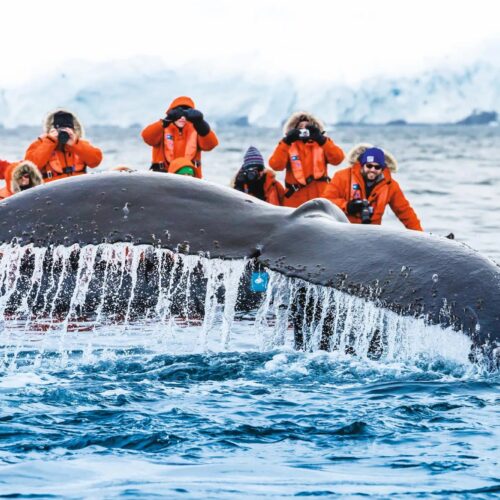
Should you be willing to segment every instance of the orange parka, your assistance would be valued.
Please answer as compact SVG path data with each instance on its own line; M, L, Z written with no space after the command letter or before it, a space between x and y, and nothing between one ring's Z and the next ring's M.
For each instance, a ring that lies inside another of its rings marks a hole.
M26 160L19 162L11 163L5 170L5 186L0 189L0 200L7 198L21 191L22 189L20 183L21 178L25 175L28 174L30 178L30 187L34 187L43 183L43 179L38 169L35 164Z
M321 196L329 180L328 175L327 164L337 165L341 163L344 158L344 152L328 137L326 141L322 146L313 141L304 142L299 140L289 145L282 140L278 145L269 160L269 165L276 171L286 170L285 183L287 190L284 203L285 206L296 207L309 200ZM309 123L324 131L324 125L310 113L298 112L292 115L284 126L284 134L297 127L302 118L306 118Z
M415 212L404 195L398 183L391 175L391 169L395 172L397 165L391 154L385 152L387 167L382 172L380 178L371 191L369 197L366 196L366 188L360 164L357 160L367 145L359 145L349 153L348 157L353 163L350 167L337 171L325 190L323 196L334 203L345 212L351 223L361 223L361 214L347 215L347 203L354 199L367 199L373 209L371 223L380 225L386 207L388 204L407 229L423 231L421 224Z
M209 151L215 148L218 144L218 140L216 135L211 129L206 136L201 136L197 134L192 123L187 122L181 130L173 123L164 128L161 119L144 128L141 134L144 142L152 147L152 164L162 164L165 171L168 171L169 158L188 157L194 164L199 172L199 178L202 178L201 161L201 151ZM180 97L173 100L166 112L176 107L184 105L195 109L194 101L188 97Z
M95 168L102 162L102 154L101 150L93 146L87 141L82 138L84 134L83 128L77 117L73 113L74 125L74 131L77 136L77 140L74 145L65 145L60 148L56 140L47 135L54 125L54 114L58 111L68 111L64 110L57 110L47 116L44 126L44 134L31 144L26 152L25 158L36 164L41 172L46 182L86 173L86 167Z
M265 171L264 192L266 200L269 203L278 206L283 206L285 198L285 189L281 183L276 179L276 175L274 171L266 168Z
M0 179L4 179L5 177L5 171L10 164L10 162L4 160L0 160Z

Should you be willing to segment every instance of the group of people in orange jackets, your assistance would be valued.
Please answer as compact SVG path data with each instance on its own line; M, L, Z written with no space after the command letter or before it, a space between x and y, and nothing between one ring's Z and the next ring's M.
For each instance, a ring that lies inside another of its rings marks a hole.
M380 224L387 204L393 210L406 228L423 231L419 220L392 174L398 166L392 154L368 144L357 145L348 155L349 166L336 172L332 179L328 176L328 164L339 165L345 158L343 150L327 135L321 121L308 112L295 112L285 123L283 136L270 158L268 168L258 149L252 146L246 152L241 166L232 182L233 187L275 205L297 207L311 199L322 197L329 199L344 211L352 223ZM0 178L5 178L6 184L0 192L0 199L45 182L83 174L90 168L98 167L102 159L102 152L84 139L84 130L76 115L65 110L59 110L48 115L42 135L29 146L23 161L14 163L0 162ZM144 128L142 134L143 141L152 147L151 171L186 175L202 179L201 153L215 148L218 144L217 136L191 98L182 95L172 101L164 117ZM286 170L284 187L276 178L275 171Z

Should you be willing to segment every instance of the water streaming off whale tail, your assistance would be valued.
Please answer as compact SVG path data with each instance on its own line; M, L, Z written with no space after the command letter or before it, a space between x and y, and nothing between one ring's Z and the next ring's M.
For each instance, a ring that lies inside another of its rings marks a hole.
M311 352L322 350L363 359L376 359L388 362L443 358L459 364L468 364L471 341L462 333L428 324L422 319L398 315L371 302L339 291L267 271L268 285L263 291L251 291L250 282L256 264L246 260L223 260L182 254L147 246L116 244L42 248L5 244L0 247L0 308L2 360L4 368L13 369L20 364L37 364L49 353L63 361L76 351L89 355L99 349L144 347L171 352L198 352L226 350L249 350L298 349Z

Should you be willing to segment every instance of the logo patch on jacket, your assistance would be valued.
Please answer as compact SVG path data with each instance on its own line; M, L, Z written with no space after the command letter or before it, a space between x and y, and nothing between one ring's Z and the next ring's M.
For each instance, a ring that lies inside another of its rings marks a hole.
M354 190L360 190L360 188L359 184L355 183L355 185L354 183L352 187L353 189Z
M292 156L291 155L291 160L294 161L298 160L300 158L296 155Z

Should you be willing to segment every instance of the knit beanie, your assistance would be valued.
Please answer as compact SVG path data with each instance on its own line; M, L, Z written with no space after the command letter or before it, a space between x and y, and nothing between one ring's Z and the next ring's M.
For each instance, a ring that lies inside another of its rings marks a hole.
M368 148L359 156L359 162L363 165L370 163L376 163L384 168L386 165L384 152L381 149L374 147Z
M261 154L257 148L250 146L246 152L244 156L242 168L244 169L252 167L257 166L264 168L264 160Z

